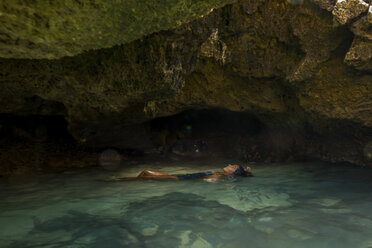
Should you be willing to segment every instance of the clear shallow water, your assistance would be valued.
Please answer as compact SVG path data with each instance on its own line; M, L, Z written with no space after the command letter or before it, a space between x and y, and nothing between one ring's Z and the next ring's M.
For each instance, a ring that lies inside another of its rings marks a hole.
M201 181L141 181L112 183L96 181L99 179L106 179L112 176L132 176L137 174L143 169L158 169L165 172L175 173L217 170L225 165L225 161L204 161L189 163L170 163L142 164L136 168L128 168L116 173L100 170L83 171L57 175L48 175L36 177L17 177L0 180L1 193L0 212L0 247L169 247L312 247L372 247L372 170L340 165L318 164L309 163L304 164L252 165L255 177L242 179L232 182L227 179L214 184Z

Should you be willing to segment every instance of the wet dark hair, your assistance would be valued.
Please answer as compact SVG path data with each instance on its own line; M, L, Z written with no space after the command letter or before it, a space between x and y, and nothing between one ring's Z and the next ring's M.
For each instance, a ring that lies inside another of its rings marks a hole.
M251 173L248 173L243 167L239 165L239 168L235 170L233 174L235 178L236 177L240 177L239 176L243 177L247 177L251 175Z

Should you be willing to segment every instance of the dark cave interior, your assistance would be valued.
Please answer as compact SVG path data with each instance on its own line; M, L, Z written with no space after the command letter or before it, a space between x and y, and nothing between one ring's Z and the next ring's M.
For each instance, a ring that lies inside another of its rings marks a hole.
M180 161L221 157L231 158L245 163L254 162L288 162L314 160L322 160L334 162L348 162L357 164L351 155L365 158L364 162L369 163L368 157L364 154L369 153L368 138L370 130L361 128L352 123L346 123L337 126L331 121L316 129L303 122L301 129L288 127L267 125L254 115L247 112L236 112L220 109L195 109L185 111L176 115L156 118L145 123L117 128L108 134L106 129L101 133L93 133L87 142L79 142L68 132L68 124L63 116L43 116L39 115L21 116L6 114L0 115L0 144L2 151L0 160L4 161L2 170L4 175L16 174L31 170L42 172L47 171L63 170L67 168L96 166L99 153L107 149L113 149L119 152L127 161L134 160L142 157ZM335 157L341 159L332 161Z

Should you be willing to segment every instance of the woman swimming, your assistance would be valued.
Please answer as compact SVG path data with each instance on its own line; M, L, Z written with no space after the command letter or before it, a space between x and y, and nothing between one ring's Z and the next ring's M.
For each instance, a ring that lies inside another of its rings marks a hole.
M142 179L165 180L167 179L174 180L201 179L202 179L208 182L215 182L219 178L228 176L229 177L247 177L252 176L251 169L250 167L243 168L242 166L229 164L223 168L223 172L213 172L209 171L189 174L177 174L173 175L161 172L149 170L145 170L140 173L137 177L132 177L120 178L109 180L112 181L128 181Z

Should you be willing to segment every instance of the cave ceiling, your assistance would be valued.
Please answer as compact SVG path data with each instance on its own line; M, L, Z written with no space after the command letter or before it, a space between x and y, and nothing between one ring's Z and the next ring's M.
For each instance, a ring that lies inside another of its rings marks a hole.
M252 112L269 125L281 125L296 126L302 120L315 124L330 119L351 121L368 128L372 127L372 7L367 1L335 1L329 0L295 1L271 0L211 1L166 1L143 4L139 1L15 1L5 0L0 2L0 95L0 112L19 115L63 115L68 122L70 132L79 140L85 140L90 133L107 129L108 126L126 125L144 122L157 117L172 115L188 109L207 108L222 108L231 110Z

